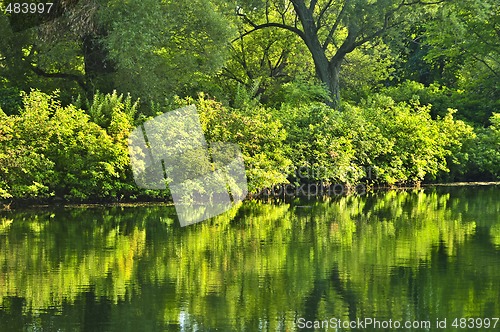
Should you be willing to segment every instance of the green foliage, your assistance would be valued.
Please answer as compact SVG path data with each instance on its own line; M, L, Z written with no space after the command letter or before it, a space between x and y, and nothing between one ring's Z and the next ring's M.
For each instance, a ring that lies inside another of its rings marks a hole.
M136 197L166 197L169 193L135 189L129 164L127 137L137 124L182 104L197 103L207 140L238 143L243 151L251 191L287 182L294 174L293 169L303 167L309 169L305 181L341 182L351 184L367 179L385 184L411 183L428 180L498 179L498 164L498 72L498 4L493 0L470 0L425 5L418 1L406 6L395 0L376 1L369 4L362 1L239 1L236 14L232 3L218 0L160 1L126 1L107 0L100 3L68 3L53 20L23 25L7 16L0 16L0 109L0 197L33 198L64 197L72 199ZM208 91L217 101L202 94L196 98L199 91ZM340 86L345 103L337 104ZM174 95L186 97L182 102L175 101ZM335 110L319 101L338 105ZM478 126L475 130L460 119ZM71 104L75 95L84 96Z
M76 24L72 28L63 27L58 19L38 27L31 24L17 24L25 19L29 21L34 16L22 14L15 17L4 15L0 15L0 57L2 61L0 68L1 85L5 86L6 90L17 91L24 91L29 93L30 89L37 89L50 94L53 90L60 90L59 99L69 102L72 96L83 92L78 80L84 78L84 63L79 42L75 42L74 28ZM7 114L14 114L8 109L4 109ZM19 94L15 93L12 97L17 98Z
M250 191L254 192L293 180L297 182L317 182L355 184L361 181L383 184L404 184L436 179L461 179L465 177L496 179L498 174L499 115L491 117L492 125L485 129L478 129L476 135L471 126L453 118L457 110L448 109L444 117L431 118L431 105L421 105L416 97L410 103L394 101L390 96L375 95L357 105L344 103L342 111L334 110L324 104L298 100L282 104L279 110L260 106L257 100L241 96L241 109L229 108L201 93L197 99L176 100L169 107L196 103L207 142L231 142L239 145L243 153ZM35 91L23 95L23 107L18 115L0 114L0 146L1 198L48 198L53 196L76 200L101 199L120 199L124 197L140 197L159 198L168 196L168 191L154 191L138 190L134 183L129 163L127 139L133 125L138 103L133 103L130 96L97 93L91 102L76 101L76 105L61 106L57 94L49 95ZM156 105L153 111L162 113L166 109ZM87 112L76 106L83 105ZM388 89L393 93L401 91Z
M225 93L222 98L228 99L233 107L239 108L237 96L241 91L243 86L245 90L252 92L252 97L258 96L263 104L278 107L286 96L286 90L296 90L301 87L307 90L311 89L308 82L315 78L311 60L307 49L298 36L286 30L274 28L260 30L241 38L237 38L231 43L230 54L218 78ZM238 28L241 34L245 29L243 23L238 20ZM271 11L269 15L275 18L278 13ZM313 97L304 91L303 96ZM327 94L321 93L327 98Z
M397 103L388 96L376 95L357 106L345 104L341 113L325 106L312 104L299 107L284 106L274 114L282 120L288 133L287 144L290 149L290 156L296 168L308 168L307 181L336 181L352 184L365 178L384 184L413 183L434 177L441 172L447 172L453 165L466 162L466 153L462 151L462 143L473 137L472 128L464 123L453 118L454 110L449 110L445 117L433 120L430 115L430 106L424 106L416 102L409 104L402 102Z
M38 92L34 92L28 95L23 93L23 107L19 115L7 116L2 116L2 124L5 134L2 144L3 157L0 163L2 175L2 186L6 195L18 198L45 197L54 195L49 186L55 173L54 162L46 155L50 145L50 137L54 128L50 118L60 106L55 99L56 95L50 96Z
M427 177L435 177L440 171L449 172L447 157L460 148L463 141L472 135L472 128L461 121L453 120L453 110L449 110L445 118L433 120L430 115L430 107L416 103L409 104L402 102L397 104L389 97L377 95L359 105L364 109L365 117L379 128L381 133L390 143L382 154L374 158L378 175L383 182L391 184L398 182L418 182Z
M390 97L397 102L417 102L422 105L432 106L431 110L431 114L435 119L438 115L442 117L446 115L448 111L448 108L456 108L457 105L455 97L457 93L453 91L445 86L441 86L436 83L426 86L419 82L407 80L396 86L392 86L382 89L382 93Z
M403 3L394 0L376 1L368 4L364 1L306 1L302 0L290 1L251 1L239 1L237 12L245 28L240 30L240 41L249 36L266 30L270 33L278 28L294 34L296 40L302 43L296 50L305 50L304 45L310 56L305 62L305 68L314 68L316 76L322 81L329 90L332 104L338 107L340 98L340 88L350 83L350 91L347 96L356 98L355 91L363 89L365 93L370 90L369 84L376 85L390 73L388 66L392 61L389 50L382 44L380 38L417 20L425 10L426 3L421 2ZM245 55L238 57L244 71L251 74ZM260 51L261 65L268 62L266 58L270 46ZM281 48L289 51L294 41ZM258 47L242 52L243 55L259 49ZM345 67L349 64L345 73L340 69ZM360 76L365 82L359 81ZM302 51L300 57L306 52ZM369 70L367 63L371 65Z
M296 106L308 104L323 101L331 101L328 90L324 85L312 80L297 79L290 82L285 83L276 90L270 93L271 96L268 101L269 105L279 108L283 105Z
M163 102L166 98L178 94L184 95L193 94L212 85L211 80L221 68L226 57L232 27L224 15L227 11L226 5L219 1L203 0L192 0L179 2L155 0L137 1L121 1L108 0L97 2L71 2L55 5L54 16L46 22L32 22L33 24L19 24L18 14L14 20L4 15L0 16L0 57L2 61L0 76L6 78L9 86L26 91L33 87L48 93L56 89L60 90L60 98L67 104L76 94L83 94L90 99L96 90L109 93L116 89L119 93L130 94L147 102Z
M344 123L341 113L330 108L323 104L304 104L300 106L283 105L280 110L273 113L283 122L288 134L286 142L296 175L304 181L330 181L353 182L359 179L355 175L348 171L354 159L355 152L352 141L347 133L342 130Z
M284 143L286 136L286 131L280 121L273 118L268 109L258 107L251 110L245 110L229 108L214 100L206 97L204 94L200 94L197 100L185 100L180 103L195 103L199 112L201 124L208 142L229 142L238 144L242 152L246 168L247 178L250 192L254 192L277 184L286 183L286 171L291 163L286 154L288 150Z
M470 143L468 153L470 154L469 161L470 164L468 169L472 176L477 177L486 175L487 179L496 181L500 179L500 113L493 113L492 117L490 118L491 124L488 128L481 128L477 130L477 138Z
M113 74L115 88L123 92L131 92L148 102L161 102L177 93L183 95L198 91L221 67L225 56L226 43L232 30L213 2L206 0L192 0L179 2L150 0L144 1L135 0L126 2L110 0L99 13L99 21L108 33L101 40L109 53L109 57L116 65L117 71Z
M346 56L346 60L342 67L342 74L340 78L340 83L343 87L342 98L347 101L352 101L359 102L361 99L366 98L378 88L390 77L394 70L392 66L395 60L389 47L380 41L375 41L354 50Z
M491 116L492 111L498 108L499 99L494 97L494 92L475 91L477 87L473 87L474 83L469 83L470 90L462 90L433 83L428 86L415 81L406 81L398 85L385 88L381 90L383 94L390 96L396 101L400 102L407 101L417 101L423 105L431 105L431 115L435 118L438 116L445 117L449 108L458 109L456 116L459 118L473 123L486 124L486 120ZM488 89L496 90L490 84ZM476 82L482 85L483 83Z
M18 113L22 106L22 100L20 96L20 90L10 87L3 87L2 88L0 84L0 107L5 113L9 115Z
M390 42L393 51L398 59L393 77L393 82L408 80L417 81L426 85L424 91L420 91L421 102L426 103L426 98L430 97L435 114L445 115L447 107L458 109L457 117L486 126L493 112L497 112L500 106L499 91L500 64L499 60L500 50L498 42L498 30L500 6L496 0L466 0L462 1L444 1L424 16L422 20L413 24Z
M115 89L112 94L104 94L98 91L94 95L91 102L87 100L83 102L81 97L76 101L75 106L78 108L86 109L91 121L95 123L106 130L108 134L114 138L118 142L123 143L131 130L133 126L135 118L138 112L139 100L133 102L130 93L125 99L123 94L118 95Z
M108 135L99 125L90 121L89 115L72 105L63 108L59 103L57 94L47 95L37 91L22 95L24 106L19 115L1 117L0 129L3 134L0 143L4 152L0 155L0 171L2 175L1 187L4 198L11 196L18 198L43 198L54 196L80 200L106 197L110 198L115 197L121 186L128 168L128 155L126 149L115 143L112 136Z
M459 180L463 180L463 174L469 170L470 148L476 138L476 133L472 127L461 120L456 120L452 117L459 112L454 109L448 109L448 113L442 118L438 117L440 129L440 138L448 152L446 159L447 161L447 170L445 170L448 174L442 173L433 178L444 179L448 181Z
M260 100L261 96L259 93L260 79L255 79L250 86L248 86L241 84L236 84L235 91L232 103L233 108L240 109L252 109L260 106L261 104Z
M54 160L56 173L53 184L59 190L55 190L56 195L64 196L69 195L70 198L85 199L92 197L96 198L113 196L114 183L123 171L126 164L118 164L120 151L116 150L111 137L101 128L96 124L89 121L89 116L72 106L57 109L50 120L53 124L53 131L50 138L51 142L46 153L50 159Z
M452 60L463 57L464 64L470 61L480 62L488 70L498 75L497 71L499 66L498 57L500 54L500 47L498 44L498 30L500 5L494 0L465 0L458 2L444 2L436 13L434 19L427 23L427 43L434 46L429 52L426 58L431 61L445 55ZM455 61L450 61L445 65L452 65Z

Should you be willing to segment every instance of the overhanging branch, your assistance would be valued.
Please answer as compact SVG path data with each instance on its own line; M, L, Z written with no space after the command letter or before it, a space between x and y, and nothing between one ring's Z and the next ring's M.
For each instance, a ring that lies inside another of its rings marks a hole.
M83 77L75 74L63 73L50 73L43 70L31 64L29 65L30 69L36 74L43 77L52 78L56 78L67 79L75 81L84 91L88 91L84 80Z
M270 27L275 27L287 30L292 32L296 34L303 39L305 38L304 33L299 29L295 27L280 23L274 22L270 22L262 24L259 25L255 24L251 24L253 28L253 29L250 30L245 32L238 37L231 41L233 42L250 34L258 30L259 30Z

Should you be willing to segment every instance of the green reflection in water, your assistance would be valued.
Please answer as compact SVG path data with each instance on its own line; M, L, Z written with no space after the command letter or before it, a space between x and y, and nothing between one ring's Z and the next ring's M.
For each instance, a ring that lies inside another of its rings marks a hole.
M431 320L460 317L500 317L500 204L498 187L468 187L382 192L360 197L353 196L322 200L296 200L274 204L247 202L216 218L185 228L178 227L173 208L163 206L41 210L4 212L0 218L0 330L88 330L211 330L295 330L295 319L321 320L333 317L344 320L369 317L397 320Z

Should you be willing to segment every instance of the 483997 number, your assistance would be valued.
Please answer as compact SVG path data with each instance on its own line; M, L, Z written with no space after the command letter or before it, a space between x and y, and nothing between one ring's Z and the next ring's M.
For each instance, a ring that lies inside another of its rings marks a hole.
M54 3L9 3L5 9L3 10L5 14L36 14L34 13L43 14L50 13Z
M484 328L488 329L490 328L495 329L500 319L498 318L475 318L469 317L471 318L455 318L452 323L452 327L456 328L465 329L471 329Z

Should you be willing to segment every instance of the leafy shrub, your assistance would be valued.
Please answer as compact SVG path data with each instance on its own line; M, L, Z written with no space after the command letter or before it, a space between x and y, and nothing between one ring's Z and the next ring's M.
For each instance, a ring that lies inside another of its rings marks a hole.
M347 171L352 164L355 154L352 140L348 131L343 130L348 126L343 119L343 114L319 103L297 106L284 103L279 111L274 111L274 116L282 121L288 134L286 140L288 151L294 167L292 171L296 181L331 181L354 182L358 177Z
M24 106L19 115L9 117L3 114L0 121L1 135L0 144L3 152L0 156L0 171L2 175L2 192L4 198L11 196L18 198L45 198L53 195L70 199L84 199L106 197L114 197L120 189L119 185L128 167L128 155L124 149L120 149L111 136L97 124L90 121L90 117L83 111L71 105L63 108L59 103L57 94L48 95L35 90L22 96Z
M48 184L53 173L54 163L46 157L44 153L48 144L47 133L49 130L47 121L33 117L13 116L7 116L4 112L0 110L0 199L14 198L47 197L50 195Z
M91 101L88 100L82 101L80 97L75 104L75 107L85 109L90 117L90 120L106 130L108 134L112 136L117 142L121 142L126 141L126 138L132 129L134 123L134 119L137 114L139 105L139 100L133 102L130 94L126 97L122 94L118 95L116 91L111 94L104 94L98 91L93 96Z
M291 180L311 182L337 182L351 184L376 176L372 181L384 184L401 184L437 179L452 180L463 177L498 179L500 172L500 115L495 113L491 118L491 126L473 131L472 127L453 117L457 110L449 109L445 115L431 118L431 105L422 105L416 100L409 102L397 102L388 96L374 95L357 105L344 104L340 112L323 104L306 102L283 103L279 109L267 108L253 102L243 103L239 109L227 107L201 93L197 99L176 100L168 109L195 103L198 109L203 131L208 142L230 142L238 144L242 151L251 193ZM88 113L72 105L62 107L56 94L49 95L36 91L22 95L23 106L18 115L7 115L0 108L0 199L63 197L70 200L107 199L126 197L162 198L169 196L169 191L151 191L138 189L133 182L128 153L127 138L132 127L137 104L117 93L105 95L97 94L92 103L87 103ZM167 108L156 105L154 111L162 113Z
M392 98L381 95L376 95L357 106L344 103L342 112L333 110L325 105L313 104L296 107L285 105L275 115L283 122L288 133L287 142L293 164L297 167L306 167L308 171L307 181L339 181L343 183L351 184L362 179L376 177L375 181L386 184L411 183L434 177L441 172L447 172L450 165L461 162L462 142L473 136L471 127L460 121L453 119L454 110L449 110L445 117L432 120L430 113L430 106L424 106L415 101L410 104L402 102L396 103ZM452 153L456 158L451 158Z
M492 180L498 181L500 178L500 113L494 113L490 119L491 125L486 128L481 128L477 129L477 138L469 145L468 154L470 155L468 167L469 176L477 179Z
M389 97L376 95L360 105L364 110L365 118L378 127L385 138L392 142L386 149L383 154L374 158L375 164L378 168L380 179L389 184L400 182L418 182L427 177L433 178L440 172L447 172L449 164L448 156L460 149L463 140L470 136L472 132L472 128L461 121L457 121L453 119L454 110L449 109L447 115L443 118L432 119L430 114L431 106L421 105L416 101L410 104L403 102L396 103Z
M305 105L320 101L331 101L331 97L325 85L314 81L309 81L302 79L296 79L274 88L276 89L267 92L270 95L268 104L277 108L279 108L283 105L297 107L301 105Z
M291 161L287 158L285 145L286 131L279 120L274 119L268 110L262 107L257 107L253 109L236 109L225 107L221 103L200 94L197 100L190 99L179 101L178 104L196 104L205 136L208 142L226 142L235 143L239 145L243 155L250 192L255 192L260 189L287 182L286 173Z
M456 92L444 86L434 83L426 87L424 84L413 81L406 81L398 85L385 88L382 92L383 94L391 97L395 102L415 102L417 101L422 105L432 106L430 112L434 119L438 116L446 116L448 108L456 108L457 106L456 100L452 97L456 94Z

